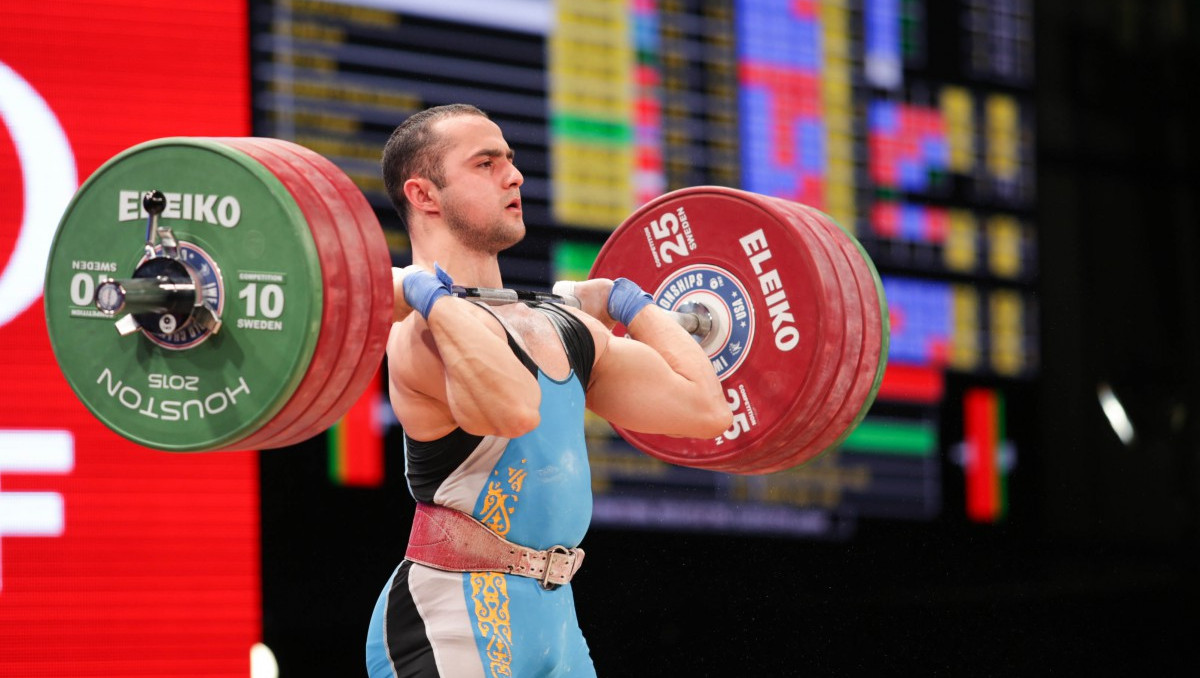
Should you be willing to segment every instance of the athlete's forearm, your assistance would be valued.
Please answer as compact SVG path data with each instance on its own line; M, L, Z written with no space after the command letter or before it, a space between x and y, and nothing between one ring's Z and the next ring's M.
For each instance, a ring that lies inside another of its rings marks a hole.
M720 431L726 430L730 426L732 415L722 393L720 382L706 354L693 337L684 330L674 318L653 304L639 311L628 326L629 336L648 346L661 356L671 370L683 379L683 383L675 382L669 396L698 418L701 426Z
M450 296L437 301L426 320L438 352L444 364L448 405L458 425L470 434L518 437L535 428L539 422L540 390L536 379L516 357L505 341L486 325L476 309L467 301Z
M451 294L452 281L448 273L435 264L433 273L418 265L393 270L394 307L393 319L402 318L415 311L423 317L443 366L446 404L455 423L465 431L477 435L520 436L536 427L539 421L540 390L536 380L520 362L494 328L485 325L486 315L470 303Z

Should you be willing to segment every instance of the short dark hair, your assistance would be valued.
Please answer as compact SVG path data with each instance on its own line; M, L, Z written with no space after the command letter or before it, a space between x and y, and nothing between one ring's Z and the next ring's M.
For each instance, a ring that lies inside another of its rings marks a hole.
M445 150L445 140L433 131L434 124L445 119L462 115L477 115L490 118L485 112L470 104L456 103L428 108L410 116L393 131L383 150L381 165L385 189L405 229L408 229L408 212L409 204L404 194L403 185L409 178L416 176L428 178L440 189L446 184L442 156Z

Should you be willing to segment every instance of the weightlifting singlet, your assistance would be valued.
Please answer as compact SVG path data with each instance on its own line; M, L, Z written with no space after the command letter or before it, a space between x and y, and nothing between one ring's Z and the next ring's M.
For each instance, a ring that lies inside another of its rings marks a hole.
M585 393L595 352L590 332L577 318L553 304L530 304L552 321L566 349L572 372L561 382L542 373L504 325L510 347L536 377L541 389L540 426L516 439L470 435L459 429L436 441L420 442L405 437L405 474L413 498L466 512L508 540L540 550L560 545L572 548L579 545L591 520L592 505L590 478L583 427ZM404 560L391 576L376 605L367 636L367 666L371 678L443 676L457 678L490 678L494 676L595 676L595 672L576 617L570 584L546 591L536 579L500 573L448 573Z

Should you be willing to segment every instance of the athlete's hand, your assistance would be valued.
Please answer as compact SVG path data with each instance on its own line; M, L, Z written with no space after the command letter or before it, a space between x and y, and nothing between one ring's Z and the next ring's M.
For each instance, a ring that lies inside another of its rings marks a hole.
M453 282L448 274L435 264L435 271L431 272L424 268L416 265L411 265L402 269L392 267L393 293L393 322L400 322L409 316L414 310L427 317L434 303L443 296L450 296Z
M413 266L402 268L392 267L393 299L393 310L392 323L401 322L411 314L413 310L404 297L403 288L403 281L406 274Z
M610 279L597 278L585 281L557 281L553 288L554 293L566 296L574 297L579 300L581 310L595 318L610 330L615 326L616 322L608 313L608 302L614 282Z

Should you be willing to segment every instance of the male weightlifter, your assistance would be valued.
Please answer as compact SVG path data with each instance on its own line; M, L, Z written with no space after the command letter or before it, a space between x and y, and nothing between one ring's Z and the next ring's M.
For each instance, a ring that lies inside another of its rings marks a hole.
M678 436L715 437L731 426L731 413L710 363L696 341L629 280L592 280L575 284L584 311L555 304L522 303L488 307L450 294L450 285L502 287L497 254L525 236L519 189L524 181L500 128L476 107L456 103L415 113L394 131L382 154L385 186L410 236L414 265L394 272L395 315L388 346L390 398L405 433L405 475L418 506L406 557L388 581L374 610L367 642L367 663L370 676L521 676L596 675L577 621L569 581L584 557L579 545L589 525L592 505L583 423L585 407L625 429ZM615 322L626 324L631 339L610 334Z

